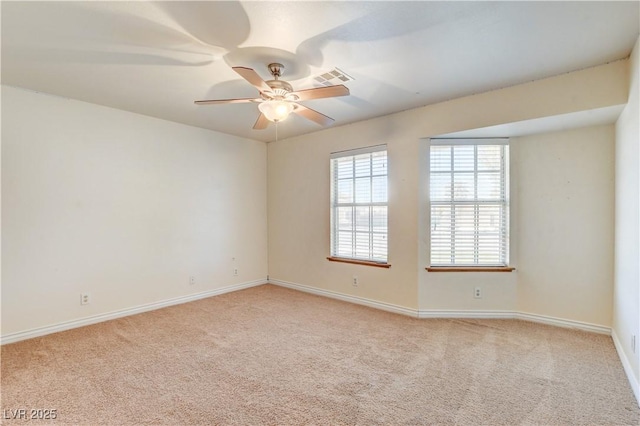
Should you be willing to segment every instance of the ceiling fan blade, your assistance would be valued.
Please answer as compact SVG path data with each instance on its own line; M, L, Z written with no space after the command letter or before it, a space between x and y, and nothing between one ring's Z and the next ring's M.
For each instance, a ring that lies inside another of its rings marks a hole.
M295 113L310 120L315 122L320 125L325 126L332 124L335 120L314 110L304 106L300 104L294 103L295 107L293 111Z
M242 77L259 90L261 93L265 91L270 91L271 89L266 83L253 69L244 67L233 67L232 69L238 73Z
M253 127L253 129L257 130L261 130L266 128L268 125L269 121L264 114L260 113L260 114Z
M308 89L299 91L293 92L294 95L298 96L298 100L304 101L305 100L333 97L345 96L350 94L349 90L346 86L342 85L334 85L336 86L331 86Z
M194 101L195 104L200 105L220 104L237 103L259 102L262 99L250 98L239 98L237 99L226 99L208 100L204 100Z

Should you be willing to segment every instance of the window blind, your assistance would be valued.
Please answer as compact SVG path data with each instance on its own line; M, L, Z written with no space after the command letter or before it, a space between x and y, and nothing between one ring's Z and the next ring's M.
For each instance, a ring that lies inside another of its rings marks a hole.
M472 140L456 141L438 140L430 146L430 193L431 215L431 266L507 266L509 254L508 163L508 140L481 140L476 143Z
M385 145L356 150L339 152L331 154L331 256L379 262L387 262L387 218L388 214L387 197L387 154Z

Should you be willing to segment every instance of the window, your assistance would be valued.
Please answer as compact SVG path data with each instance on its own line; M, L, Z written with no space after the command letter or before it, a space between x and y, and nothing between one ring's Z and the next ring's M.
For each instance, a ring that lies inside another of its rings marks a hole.
M508 150L508 139L439 140L433 139L430 146L431 266L507 266L509 259L509 226L508 181L509 177Z
M386 145L334 153L331 157L331 257L387 264L387 217L388 213L387 198L387 158Z

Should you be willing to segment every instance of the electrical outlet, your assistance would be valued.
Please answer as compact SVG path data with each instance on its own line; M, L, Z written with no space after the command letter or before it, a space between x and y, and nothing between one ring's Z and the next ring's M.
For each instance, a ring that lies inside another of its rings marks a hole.
M358 276L354 275L353 277L352 284L354 287L358 287L359 283L359 281Z
M483 298L482 297L482 291L481 287L475 287L474 292L474 298L479 299Z
M636 335L631 335L631 348L633 353L636 353Z
M234 276L238 276L238 268L234 268L233 270L233 274Z
M191 285L195 285L196 283L196 277L192 275L192 276L189 277L189 284Z
M82 305L86 305L90 303L90 295L87 293L81 293L80 304Z

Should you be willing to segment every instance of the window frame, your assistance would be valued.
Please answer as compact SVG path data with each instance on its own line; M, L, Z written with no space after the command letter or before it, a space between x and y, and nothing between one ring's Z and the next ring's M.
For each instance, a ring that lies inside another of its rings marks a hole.
M330 156L330 255L326 259L333 261L387 268L391 266L388 262L388 239L389 235L388 222L389 203L388 196L389 179L388 152L386 144L382 144L363 148L334 152ZM346 230L352 233L350 256L338 249L339 244L338 233L340 232L338 216L339 208L350 208L354 210L359 207L370 207L367 231L358 230L355 217L352 220L351 229ZM374 162L373 157L369 157L369 173L361 176L356 176L356 167L355 163L356 157L367 154L371 154L384 152L385 174L373 173ZM369 178L371 199L367 202L356 201L356 178ZM337 159L351 158L353 162L351 177L341 179L336 175ZM338 180L351 181L352 193L351 201L347 202L338 201L338 189L337 184ZM371 209L377 207L385 207L385 217L384 232L374 230L373 212ZM369 235L367 248L368 256L359 256L356 252L356 235L364 233ZM384 201L374 201L374 178L385 177L384 193L385 197ZM375 244L373 239L375 235L384 235L383 239L385 244L384 251L384 258L375 256L374 250Z
M426 269L431 272L456 272L460 271L481 272L510 272L516 268L509 266L510 258L510 219L511 215L510 196L510 167L509 148L510 142L508 138L447 139L434 138L430 140L428 153L429 163L429 186L428 190L429 198L429 265ZM479 229L481 221L480 206L485 205L495 205L498 200L478 197L478 176L483 173L494 173L490 171L483 171L478 166L478 147L487 145L500 146L501 152L499 175L500 175L499 197L500 221L498 236L499 240L498 247L495 251L499 258L498 262L479 262L480 246L482 242ZM457 217L454 212L456 206L473 206L474 212L473 219L474 235L472 252L474 256L473 263L466 262L455 263L456 248L455 233L455 224L451 223L451 259L450 263L434 262L434 206L451 206L451 213L452 221ZM462 173L458 170L458 174L473 174L474 184L473 200L461 200L455 198L455 177L456 171L454 163L453 150L455 146L473 146L473 170L465 169ZM432 146L446 146L451 147L451 167L449 171L439 171L443 174L451 173L451 196L446 200L433 200L433 176L439 172L433 170L432 157Z

